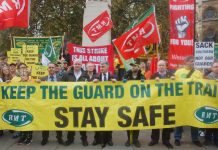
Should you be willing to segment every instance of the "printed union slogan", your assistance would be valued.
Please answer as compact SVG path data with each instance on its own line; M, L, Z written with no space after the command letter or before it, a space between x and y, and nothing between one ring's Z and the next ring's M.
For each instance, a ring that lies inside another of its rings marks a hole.
M129 81L126 83L119 82L115 83L109 82L95 83L79 82L75 83L69 82L61 82L51 83L47 82L37 83L16 83L6 84L4 83L0 85L0 114L1 118L0 125L0 129L6 129L22 131L37 130L67 130L90 131L121 130L125 130L165 128L189 125L204 128L218 128L218 81L198 80L184 79L186 80L161 80L161 82L153 81L147 81L143 82L137 81Z

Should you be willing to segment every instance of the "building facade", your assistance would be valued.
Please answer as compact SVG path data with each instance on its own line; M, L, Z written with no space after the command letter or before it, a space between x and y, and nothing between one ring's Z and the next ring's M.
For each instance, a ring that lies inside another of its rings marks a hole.
M218 0L196 0L196 40L201 41L213 41L217 43L218 43Z

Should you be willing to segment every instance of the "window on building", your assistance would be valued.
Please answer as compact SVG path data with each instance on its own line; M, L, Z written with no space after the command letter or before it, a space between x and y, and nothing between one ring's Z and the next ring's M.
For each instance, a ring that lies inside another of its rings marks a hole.
M216 32L212 29L210 28L206 31L204 41L212 41L216 42Z
M217 17L217 13L216 9L212 7L209 7L205 10L204 15L204 19L209 19Z

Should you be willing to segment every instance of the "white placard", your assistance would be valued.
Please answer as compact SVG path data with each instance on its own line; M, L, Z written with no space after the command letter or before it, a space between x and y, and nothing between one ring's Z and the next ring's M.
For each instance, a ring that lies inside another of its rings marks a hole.
M214 60L214 42L195 42L195 68L201 69L210 68Z

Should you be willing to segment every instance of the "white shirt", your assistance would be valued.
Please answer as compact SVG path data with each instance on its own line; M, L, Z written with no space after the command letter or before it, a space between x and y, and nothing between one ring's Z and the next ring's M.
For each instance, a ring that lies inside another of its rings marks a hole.
M106 81L108 81L109 76L108 78L109 74L108 71L107 73L102 73L102 81L104 81L104 74L106 74Z
M4 82L3 81L0 77L0 82Z
M51 77L50 79L51 75L48 75L48 80L46 81L53 82L57 81L57 77L55 73L53 76L55 78L53 80L55 81L51 81Z
M163 73L159 72L158 72L161 77L166 77L166 71L162 72Z
M80 72L74 72L74 73L76 80L77 82L78 80L82 74L82 71L78 71Z

